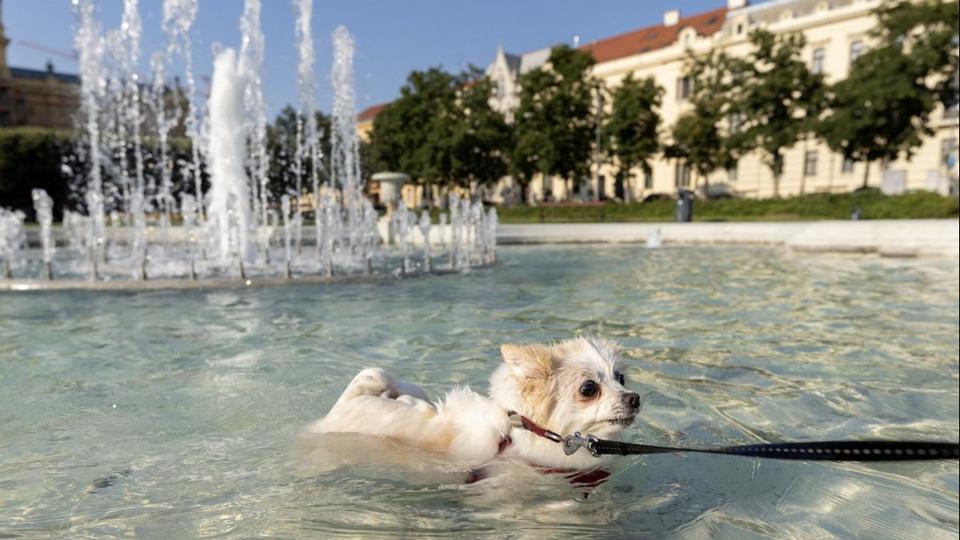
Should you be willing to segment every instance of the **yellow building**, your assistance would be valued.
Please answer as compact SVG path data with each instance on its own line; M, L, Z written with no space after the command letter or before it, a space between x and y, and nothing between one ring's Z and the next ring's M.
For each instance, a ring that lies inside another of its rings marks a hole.
M0 127L31 126L49 128L71 128L73 124L73 114L79 109L79 90L80 80L78 76L56 72L52 63L48 62L46 70L36 70L9 66L7 62L7 47L9 42L0 19ZM2 5L0 5L0 16L2 18Z
M775 33L802 32L807 44L803 54L812 70L822 72L828 83L845 78L853 62L871 43L869 34L877 22L872 13L881 3L876 0L781 0L750 6L743 0L729 0L727 8L683 18L675 11L665 13L663 24L584 46L598 60L593 73L613 89L630 72L636 77L653 77L664 90L661 111L665 126L671 126L687 107L686 96L690 82L684 78L683 68L688 49L699 54L718 48L733 56L745 54L751 49L747 36L753 29L764 28ZM900 160L870 174L870 184L894 192L910 189L931 189L946 193L950 182L957 179L956 161L958 129L957 109L935 111L931 118L934 134L926 139L911 161ZM787 151L780 195L791 195L803 192L846 192L861 186L865 164L846 162L820 141L800 142ZM772 174L757 154L745 156L733 170L718 172L709 177L711 188L749 197L768 197L774 195ZM634 198L656 193L673 192L679 187L697 188L704 183L672 160L660 158L654 161L652 178L644 178L638 170L633 183ZM609 194L613 172L610 167L600 166L590 184L596 189L598 176ZM645 45L646 37L660 34L654 46ZM562 182L555 182L557 188L562 189ZM673 39L661 39L664 33Z
M652 77L664 90L660 112L663 119L661 140L667 140L670 127L686 109L690 83L683 73L689 50L698 55L717 48L732 56L745 55L751 48L748 38L750 32L761 27L775 33L802 32L808 42L803 54L812 69L823 73L828 83L845 78L853 61L872 44L869 34L877 22L872 14L882 0L775 0L751 6L746 0L729 0L725 7L684 17L676 9L665 13L661 23L579 46L596 58L593 74L605 82L608 88L615 88L625 76L632 73L635 78ZM930 120L935 133L926 138L911 160L889 163L882 172L876 164L870 172L870 184L894 193L909 189L932 189L946 194L957 181L957 151L958 129L957 109L935 111ZM782 196L814 192L846 192L861 186L865 164L847 162L820 141L800 142L786 152L780 190ZM573 195L585 199L616 197L637 200L653 194L674 193L679 187L701 190L707 182L676 162L660 156L653 161L653 173L647 177L637 169L628 182L616 178L616 169L608 164L593 164L592 177L579 182ZM524 54L510 54L500 48L486 71L497 89L491 104L510 118L518 103L518 76L547 62L549 46ZM769 197L774 195L772 174L755 153L742 158L734 169L714 173L709 179L710 190L748 197ZM549 178L532 182L532 198L542 200L546 189L557 199L568 196L562 179ZM508 201L520 192L507 177L488 198ZM368 129L381 106L363 112Z
M373 128L373 123L377 115L388 103L382 103L374 105L368 107L359 113L357 117L356 128L358 136L361 140L369 142L370 134Z

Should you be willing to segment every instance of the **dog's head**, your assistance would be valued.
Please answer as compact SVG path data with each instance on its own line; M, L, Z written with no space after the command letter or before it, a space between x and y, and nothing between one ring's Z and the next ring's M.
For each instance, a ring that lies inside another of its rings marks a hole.
M504 345L500 348L504 363L491 378L491 397L503 407L517 411L544 427L565 435L578 431L604 437L616 434L634 421L640 406L639 395L626 389L619 346L609 341L592 337L581 337L549 345L538 344Z

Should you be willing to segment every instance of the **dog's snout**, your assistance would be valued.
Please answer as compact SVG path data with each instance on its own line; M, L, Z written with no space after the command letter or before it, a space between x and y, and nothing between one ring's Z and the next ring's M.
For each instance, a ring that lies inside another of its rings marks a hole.
M632 409L635 410L639 409L640 405L640 396L636 393L632 392L628 392L623 394L622 399L625 404Z

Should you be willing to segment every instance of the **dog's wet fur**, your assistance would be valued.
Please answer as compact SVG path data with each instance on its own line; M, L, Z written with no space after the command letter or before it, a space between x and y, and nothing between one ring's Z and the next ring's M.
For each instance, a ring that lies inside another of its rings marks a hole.
M489 396L484 396L465 387L452 390L441 400L431 402L425 392L415 385L394 379L380 368L367 368L355 376L326 416L307 427L306 433L324 437L331 434L358 434L376 437L429 454L456 468L475 471L499 459L514 460L541 467L580 470L598 467L598 460L584 451L567 457L558 444L526 431L511 427L506 411L516 411L544 427L566 436L576 431L612 439L634 421L640 406L640 396L626 389L620 348L616 343L596 337L579 337L552 344L502 345L501 350L503 362L491 376ZM412 454L406 453L406 457L381 456L385 464L408 460ZM351 445L339 449L347 457L357 449Z

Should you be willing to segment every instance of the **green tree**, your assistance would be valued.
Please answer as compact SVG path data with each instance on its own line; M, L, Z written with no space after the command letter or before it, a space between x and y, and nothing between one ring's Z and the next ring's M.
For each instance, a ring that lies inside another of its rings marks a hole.
M650 161L660 148L658 133L661 118L658 110L660 106L663 89L656 84L653 78L635 79L631 74L623 79L620 86L613 90L611 111L603 127L604 147L608 156L618 163L618 174L627 179L627 194L632 193L629 182L631 170L638 166L647 174L651 173Z
M960 12L957 1L927 0L916 2L900 0L881 4L877 11L878 25L874 33L883 46L895 46L904 50L910 60L912 73L930 85L944 108L957 105L960 94L958 83L958 38L960 34Z
M61 161L74 150L70 132L50 129L21 127L0 129L0 206L22 211L33 219L33 205L31 194L33 188L45 189L53 200L55 215L59 218L68 202L68 184L73 176L70 171L61 166ZM85 164L79 164L76 174L82 171Z
M453 167L452 175L457 183L474 181L482 185L492 185L507 173L506 152L509 147L509 130L503 114L493 109L490 104L494 88L493 83L478 68L471 66L469 70L461 74L452 129Z
M595 60L588 53L566 46L557 46L552 49L548 62L540 68L530 71L520 76L520 103L515 115L515 140L512 154L513 170L522 171L524 182L529 183L530 167L535 164L538 173L559 176L565 180L569 195L573 181L588 175L596 122L592 106L600 84L589 74Z
M731 113L740 119L742 129L730 134L731 148L738 154L758 149L774 178L774 196L779 196L784 164L784 153L801 139L811 134L823 103L823 75L811 73L801 56L806 41L800 33L786 33L777 35L765 30L757 30L749 35L753 48L750 54L743 58L730 60L732 83L729 104Z
M268 188L271 200L277 201L283 194L293 194L296 190L296 170L297 124L300 116L295 108L287 105L267 128L267 150L269 154ZM331 122L329 117L319 110L315 114L321 162L317 167L320 183L329 182L329 158L331 151ZM311 179L309 175L312 167L311 157L306 155L303 166L304 175L301 179L301 189L311 190Z
M708 55L699 56L689 55L685 69L686 76L690 77L692 89L689 99L693 108L679 116L671 131L672 142L665 149L665 156L679 160L692 168L708 187L710 174L716 170L733 166L736 161L735 149L731 145L730 134L736 131L740 113L735 110L731 96L734 89L730 57L712 50Z
M370 149L371 157L380 168L405 172L417 181L423 183L428 196L433 182L449 183L454 176L454 127L457 115L457 90L460 80L440 68L432 68L426 71L414 71L410 73L398 99L388 105L377 115L371 132Z
M913 150L922 144L922 136L932 133L927 123L935 101L934 95L924 84L923 69L897 47L887 46L868 51L857 60L847 78L838 82L831 87L829 95L829 113L818 125L817 131L832 150L853 161L865 163L863 186L868 186L870 163L893 160L902 154L909 158Z

